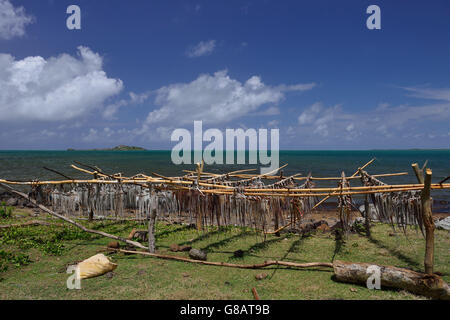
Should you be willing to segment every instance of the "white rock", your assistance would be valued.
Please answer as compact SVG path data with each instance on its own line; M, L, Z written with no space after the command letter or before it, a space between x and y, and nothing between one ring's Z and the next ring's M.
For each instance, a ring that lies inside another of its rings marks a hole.
M450 230L450 216L446 217L446 218L435 222L435 226L438 228L448 230Z

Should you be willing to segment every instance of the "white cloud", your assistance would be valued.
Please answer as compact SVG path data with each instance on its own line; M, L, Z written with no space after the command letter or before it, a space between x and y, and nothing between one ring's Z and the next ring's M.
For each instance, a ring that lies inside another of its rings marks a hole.
M262 111L258 113L258 115L267 116L279 115L280 113L280 112L279 108L275 106L272 106L268 108L267 109Z
M319 101L311 106L303 112L302 112L298 118L298 122L300 125L304 125L310 123L316 119L316 118L322 110L323 108L322 104Z
M39 56L27 57L22 60L17 60L9 54L0 54L0 121L11 120L41 120L46 121L67 120L75 118L101 107L106 99L119 93L123 88L122 80L109 78L102 69L102 58L99 54L92 52L89 48L80 46L78 50L78 57L73 57L67 54L45 59Z
M120 108L126 106L136 104L141 104L147 100L150 95L151 92L146 92L141 94L137 94L133 92L129 92L129 99L123 99L106 106L102 113L102 117L105 119L110 120L115 120L116 118L115 114L116 115Z
M193 46L190 47L187 51L187 56L191 58L203 56L211 54L214 50L216 45L216 41L214 40L211 40L207 41L200 41L197 45Z
M386 138L390 141L397 139L401 136L406 137L416 135L417 130L439 130L438 124L443 124L450 119L450 104L437 104L414 106L401 105L393 107L385 103L372 110L357 112L345 112L341 105L337 105L329 107L324 107L322 103L317 102L304 110L298 117L298 122L299 126L295 129L295 139L301 136L306 143L316 145L322 145L344 140L351 141L360 141L363 145L369 141L387 141ZM434 138L438 135L433 134L426 136L429 138ZM290 130L291 135L294 130ZM430 124L436 124L431 127Z
M428 88L421 88L407 87L402 88L407 91L411 92L411 96L419 98L438 100L441 100L450 102L450 88L442 88L438 89Z
M174 84L158 89L156 95L155 103L161 107L149 113L146 122L147 125L154 124L173 124L177 125L190 124L195 120L203 120L204 123L212 124L225 123L237 118L244 116L256 111L263 105L280 102L284 97L285 87L281 86L274 87L264 84L258 76L252 76L244 84L238 81L229 77L226 71L219 71L211 75L207 74L203 74L193 81L189 83L184 83ZM268 109L271 114L275 114L278 110L277 108ZM301 87L296 90L310 90Z
M25 33L25 26L33 22L34 18L26 14L23 7L14 7L9 0L0 0L0 39L4 39L8 40L14 37L22 37Z
M280 122L277 120L272 120L267 123L268 127L278 127Z

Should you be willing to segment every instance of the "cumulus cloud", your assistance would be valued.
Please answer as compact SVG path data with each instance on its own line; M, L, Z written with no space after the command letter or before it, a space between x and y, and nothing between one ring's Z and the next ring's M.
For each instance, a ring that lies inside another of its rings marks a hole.
M77 58L67 54L45 59L39 56L30 56L18 61L10 54L0 54L0 121L11 120L39 120L52 121L73 119L101 107L106 99L117 94L122 90L123 84L121 80L109 78L102 69L102 57L88 48L79 46Z
M203 56L211 54L214 50L216 45L216 41L214 40L211 40L207 41L201 41L196 45L189 47L186 53L188 57L192 58L197 57Z
M22 37L25 33L25 29L26 25L31 23L35 20L33 17L26 14L23 7L14 7L9 0L0 0L0 39L4 39L8 40L15 37Z
M298 118L298 122L301 126L305 124L310 123L316 119L316 118L322 110L323 108L322 104L319 102L317 102L301 113L299 117Z
M225 70L216 72L212 75L203 74L193 81L189 83L174 84L158 89L156 93L155 104L161 107L150 112L146 120L146 125L175 123L176 125L191 124L195 120L201 119L205 123L212 124L225 123L258 110L261 106L280 102L284 97L285 88L281 86L274 87L264 84L259 76L253 76L243 83L231 78ZM269 108L267 113L274 114L278 112L277 108ZM310 88L297 87L301 92Z

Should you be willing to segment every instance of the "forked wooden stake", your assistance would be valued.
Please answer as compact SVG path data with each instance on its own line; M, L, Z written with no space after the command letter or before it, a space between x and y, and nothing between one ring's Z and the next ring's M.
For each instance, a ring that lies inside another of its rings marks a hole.
M435 226L432 215L431 205L430 188L431 183L432 169L425 169L424 186L421 196L422 205L423 211L423 218L426 234L426 245L424 266L426 274L433 274L434 262L434 234Z

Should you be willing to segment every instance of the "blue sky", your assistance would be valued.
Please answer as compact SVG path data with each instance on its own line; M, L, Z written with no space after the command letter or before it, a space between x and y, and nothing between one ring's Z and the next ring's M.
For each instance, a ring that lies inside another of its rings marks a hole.
M0 0L0 149L53 149L106 147L122 144L138 145L151 149L170 149L175 143L169 140L174 128L193 129L193 120L203 120L205 128L280 128L280 148L290 149L450 148L450 3L446 1L119 1L112 0L63 1ZM368 30L366 7L376 3L381 9L381 30ZM81 30L68 30L66 8L75 3L81 8Z

